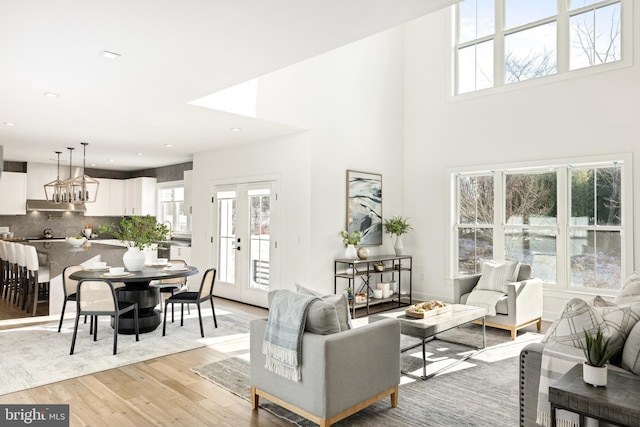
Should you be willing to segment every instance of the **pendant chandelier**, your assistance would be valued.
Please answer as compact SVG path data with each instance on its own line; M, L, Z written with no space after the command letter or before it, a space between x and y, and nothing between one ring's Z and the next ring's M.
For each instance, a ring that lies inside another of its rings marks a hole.
M65 181L60 181L60 151L56 151L57 157L57 179L51 182L44 185L45 193L46 200L53 203L62 203L63 199L66 194L67 185Z
M72 178L70 172L69 184L69 188L71 196L70 203L94 203L96 200L99 186L99 182L95 179L85 174L86 160L86 146L89 144L85 142L80 142L83 147L83 166L82 175L78 177ZM71 160L70 162L70 171L71 169Z
M85 174L86 150L87 142L81 142L84 147L83 170L83 174L78 177L72 177L72 157L73 147L66 147L69 151L69 178L66 180L60 180L59 172L60 152L56 151L58 158L58 175L56 180L44 185L46 199L53 203L70 203L74 204L89 203L94 203L96 200L99 186L99 182L95 179Z

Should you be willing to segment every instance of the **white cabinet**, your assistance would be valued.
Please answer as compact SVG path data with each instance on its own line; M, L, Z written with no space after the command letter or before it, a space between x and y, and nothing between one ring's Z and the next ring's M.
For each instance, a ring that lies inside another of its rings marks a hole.
M110 179L109 198L109 216L120 216L125 215L125 200L126 192L125 188L126 180Z
M170 245L170 259L177 259L184 260L190 266L191 258L190 253L192 247L175 245Z
M86 207L85 216L109 216L110 212L110 185L112 180L108 179L99 178L95 178L99 185L97 194L96 201L92 203L86 203L85 205Z
M0 200L3 200L0 204L0 215L26 215L26 174L15 172L3 172L0 176Z
M125 215L150 215L155 216L157 209L156 203L157 197L157 178L141 177L126 180Z

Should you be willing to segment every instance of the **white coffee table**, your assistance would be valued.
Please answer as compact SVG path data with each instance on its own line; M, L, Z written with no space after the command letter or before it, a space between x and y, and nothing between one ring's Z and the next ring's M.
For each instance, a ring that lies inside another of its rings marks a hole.
M451 329L480 319L482 323L482 347L475 348L483 349L486 345L486 332L485 323L486 309L473 306L458 304L452 304L452 310L448 312L443 313L421 319L410 317L405 314L405 308L380 313L369 316L369 322L375 321L384 318L395 318L399 320L401 325L401 334L420 339L420 343L401 349L401 353L422 345L423 373L420 379L425 380L432 377L442 370L446 369L471 357L470 355L428 375L426 373L426 355L425 344L433 340L438 339L437 334L444 332ZM468 343L455 343L463 345L476 347Z

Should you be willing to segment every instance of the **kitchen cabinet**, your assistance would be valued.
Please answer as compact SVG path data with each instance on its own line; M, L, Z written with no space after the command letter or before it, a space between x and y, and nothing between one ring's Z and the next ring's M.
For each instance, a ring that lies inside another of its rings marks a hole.
M149 177L141 177L126 180L126 193L124 215L150 215L155 216L157 209L157 179Z
M85 216L109 216L110 202L110 181L113 181L109 179L96 178L99 184L97 196L95 202L85 204L86 207Z
M170 250L170 259L180 259L185 261L190 266L191 257L190 255L191 247L187 246L171 245Z
M193 171L189 170L184 172L183 176L184 182L184 208L187 215L191 216L193 212L192 211L192 197L193 191L192 193Z
M26 215L26 197L27 193L26 189L27 181L25 173L11 172L3 172L0 176L0 200L3 200L0 204L0 215Z
M125 215L125 195L126 197L125 184L126 184L125 180L115 179L110 180L109 195L109 216L120 216Z

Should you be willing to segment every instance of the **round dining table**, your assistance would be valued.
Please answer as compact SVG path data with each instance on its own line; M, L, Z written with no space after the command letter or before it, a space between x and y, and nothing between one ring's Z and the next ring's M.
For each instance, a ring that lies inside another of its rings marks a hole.
M190 276L198 273L198 269L190 265L180 269L172 269L160 265L156 266L144 266L142 270L133 272L126 271L122 274L110 274L108 268L102 269L88 269L80 270L70 275L70 279L79 281L90 279L107 279L114 283L122 283L125 285L116 288L117 301L138 303L139 318L138 323L140 333L146 333L155 330L161 323L161 312L156 308L160 301L160 295L159 288L151 285L152 281ZM126 334L135 334L135 327L133 310L122 315L119 326L119 333Z

